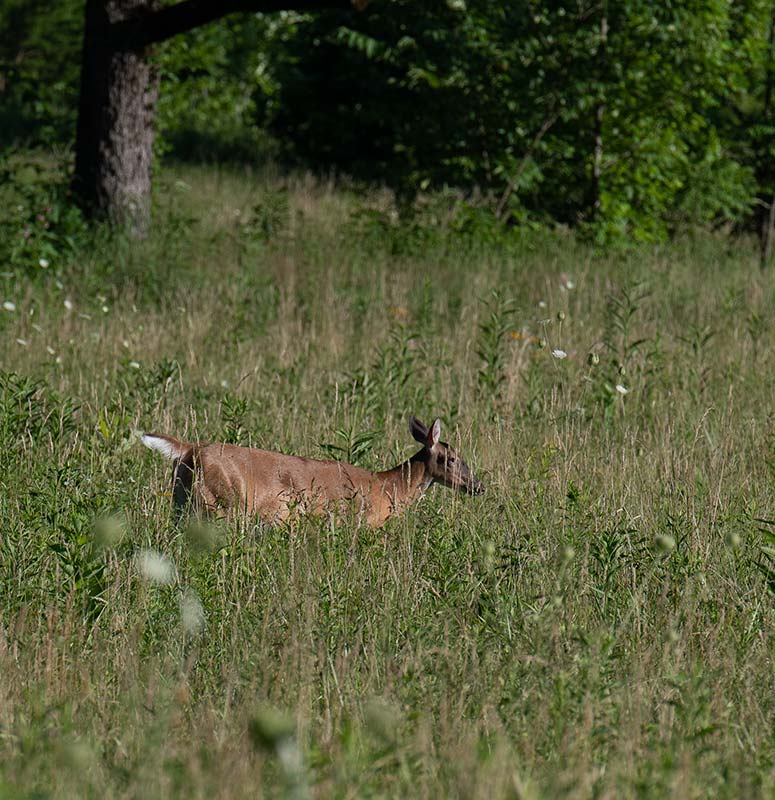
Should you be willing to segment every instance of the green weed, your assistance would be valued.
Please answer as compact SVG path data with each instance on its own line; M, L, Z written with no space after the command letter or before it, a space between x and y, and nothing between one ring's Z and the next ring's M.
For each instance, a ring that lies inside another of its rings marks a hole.
M756 252L713 239L677 242L669 249L607 256L560 234L490 231L476 212L447 195L429 199L411 223L385 192L358 194L301 176L243 176L215 168L163 174L153 230L145 243L101 234L57 246L61 261L51 275L17 268L2 285L3 369L0 382L0 796L17 797L655 797L769 797L773 791L772 674L775 574L771 375L775 340L765 312L775 279L756 267ZM439 486L379 532L358 528L354 519L302 519L286 526L178 518L170 504L170 465L138 444L138 431L158 430L192 440L226 441L386 468L415 451L406 421L442 417L443 438L457 448L488 487L484 497L461 497Z

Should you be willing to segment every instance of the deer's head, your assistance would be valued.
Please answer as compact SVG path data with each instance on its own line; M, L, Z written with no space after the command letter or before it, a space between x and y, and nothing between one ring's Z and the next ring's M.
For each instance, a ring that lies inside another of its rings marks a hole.
M477 495L484 493L484 487L466 463L449 444L440 441L440 421L438 417L430 428L427 427L413 416L410 421L410 431L415 440L422 444L424 449L418 454L423 460L432 480L453 489L470 494Z

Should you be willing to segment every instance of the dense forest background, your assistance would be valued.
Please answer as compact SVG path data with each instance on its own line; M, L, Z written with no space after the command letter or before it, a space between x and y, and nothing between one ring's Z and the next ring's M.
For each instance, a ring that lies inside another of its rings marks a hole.
M467 213L511 225L565 225L602 244L637 241L656 242L698 227L757 233L766 258L772 225L770 207L775 185L775 129L772 124L773 40L775 5L761 1L692 0L680 3L563 1L550 3L459 0L435 3L375 0L362 12L238 14L175 38L153 51L162 76L156 143L157 158L262 163L268 159L391 187L406 211L422 192L453 189L466 200ZM75 134L84 9L83 0L0 0L0 139L5 180L19 172L19 154L43 147L67 165Z

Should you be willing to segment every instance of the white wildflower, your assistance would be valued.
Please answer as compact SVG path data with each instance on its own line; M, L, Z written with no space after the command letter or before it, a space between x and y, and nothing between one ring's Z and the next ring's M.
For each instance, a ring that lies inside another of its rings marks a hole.
M140 369L141 367L140 363L136 361L130 361L128 366L131 368L136 369Z
M47 346L46 349L46 350L48 354L53 356L56 355L56 351L51 346Z
M185 632L190 635L194 635L200 632L205 622L205 612L201 601L196 591L192 589L188 589L180 596L180 604L181 624Z
M616 391L623 395L625 395L629 392L628 388L621 384L617 384L615 387Z
M547 306L547 302L544 300L540 300L538 303L538 307L542 309L546 308Z
M68 311L72 311L74 308L74 303L68 298L67 297L64 301L64 306Z
M567 352L561 349L555 349L551 351L553 356L554 357L561 360L561 359L565 359L567 356Z
M742 540L740 534L735 531L731 531L726 535L725 540L728 546L733 549L737 549L740 545Z
M93 532L94 544L98 549L113 548L121 544L127 533L127 524L126 520L123 516L115 515L107 515L95 519L94 523Z
M26 347L29 343L28 340L21 338L17 338L16 341L19 345Z
M168 558L157 551L149 549L144 549L139 552L135 559L137 568L143 580L160 585L166 585L170 584L175 580L176 574L174 565Z
M40 267L45 269L48 268L49 264L50 263L48 259L44 258L40 258L38 263Z
M3 302L3 307L7 312L12 312L16 310L16 306L14 302L7 300Z

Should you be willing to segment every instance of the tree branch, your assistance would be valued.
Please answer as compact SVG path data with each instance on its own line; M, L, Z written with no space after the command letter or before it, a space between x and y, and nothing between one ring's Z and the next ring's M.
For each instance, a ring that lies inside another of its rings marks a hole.
M157 10L115 24L112 33L124 41L133 49L140 49L148 45L166 40L234 13L244 12L265 13L284 10L301 12L334 9L346 10L351 9L362 10L369 0L183 0L174 5L161 7Z
M521 177L527 166L530 159L544 136L559 118L559 114L552 112L544 121L525 152L514 174L507 184L497 204L495 215L496 219L501 219L505 210L508 201L510 197L517 188Z

